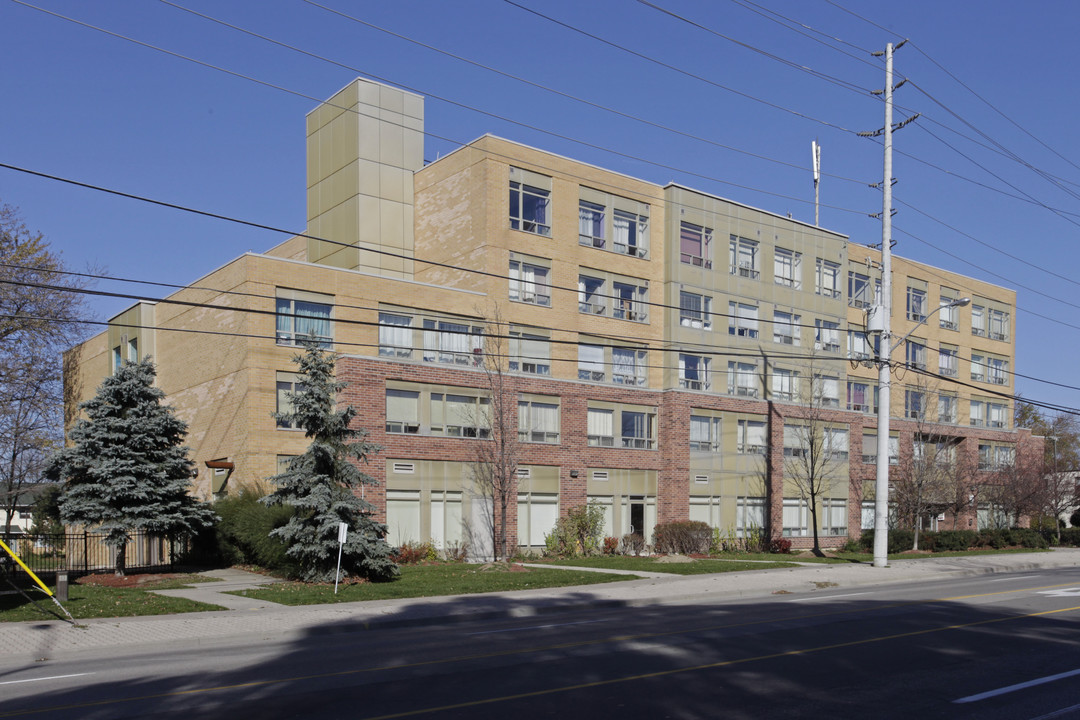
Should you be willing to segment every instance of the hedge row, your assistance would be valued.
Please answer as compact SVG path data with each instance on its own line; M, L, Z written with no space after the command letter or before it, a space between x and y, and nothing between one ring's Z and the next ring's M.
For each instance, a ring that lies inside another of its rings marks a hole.
M919 534L919 549L924 551L939 552L966 551L970 549L989 548L1000 549L1008 547L1039 548L1047 548L1049 543L1045 532L1027 528L1005 529L926 531ZM913 532L909 530L890 530L888 536L888 553L893 554L911 550L913 546ZM866 553L873 550L873 530L864 530L858 542L860 549ZM1080 545L1080 532L1073 535L1075 544ZM1063 531L1063 545L1068 531Z

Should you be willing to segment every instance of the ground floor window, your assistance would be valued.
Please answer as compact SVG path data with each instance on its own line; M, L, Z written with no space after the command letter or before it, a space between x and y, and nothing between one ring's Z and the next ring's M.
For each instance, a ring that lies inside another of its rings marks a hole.
M542 549L545 545L545 537L553 531L559 516L559 500L557 494L535 493L519 493L518 498L518 545Z

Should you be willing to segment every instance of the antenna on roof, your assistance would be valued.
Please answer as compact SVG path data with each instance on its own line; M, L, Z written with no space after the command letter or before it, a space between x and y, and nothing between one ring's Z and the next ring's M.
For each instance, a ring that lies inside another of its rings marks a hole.
M820 175L821 147L816 140L812 142L813 170L813 174L815 201L815 226L819 226L819 197Z

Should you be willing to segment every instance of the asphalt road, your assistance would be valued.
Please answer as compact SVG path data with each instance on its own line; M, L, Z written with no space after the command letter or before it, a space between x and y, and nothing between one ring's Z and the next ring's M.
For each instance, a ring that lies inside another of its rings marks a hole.
M21 667L0 660L0 718L440 718L838 718L1080 718L1080 568L912 585L896 585L751 600L601 610L492 621L368 631L345 622L321 627L298 641L282 643L265 638L148 648L140 654L106 653Z

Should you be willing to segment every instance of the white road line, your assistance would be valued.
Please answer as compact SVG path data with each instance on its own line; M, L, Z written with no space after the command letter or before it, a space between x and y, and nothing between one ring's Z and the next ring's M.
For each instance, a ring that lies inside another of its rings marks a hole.
M1058 680L1080 675L1080 669L1070 671L1025 682L969 696L952 701L955 704L960 704L980 701L989 698L1048 683Z
M606 622L606 619L599 619L601 620L582 621L566 623L552 624L537 626L532 626L480 632L467 633L466 635L483 635L522 631L526 630L545 629L559 627Z
M991 579L985 582L998 582L1015 580L1032 578L1033 577L1038 577L1035 575L1027 575L1023 576L1017 576L1001 578Z
M77 674L64 675L18 680L0 682L0 685L5 685L41 681L77 677L89 675L94 673L79 673Z
M823 596L802 598L788 600L788 602L803 602L823 600L832 600L830 599L849 597L870 594L870 592L856 592L858 593L839 594Z

